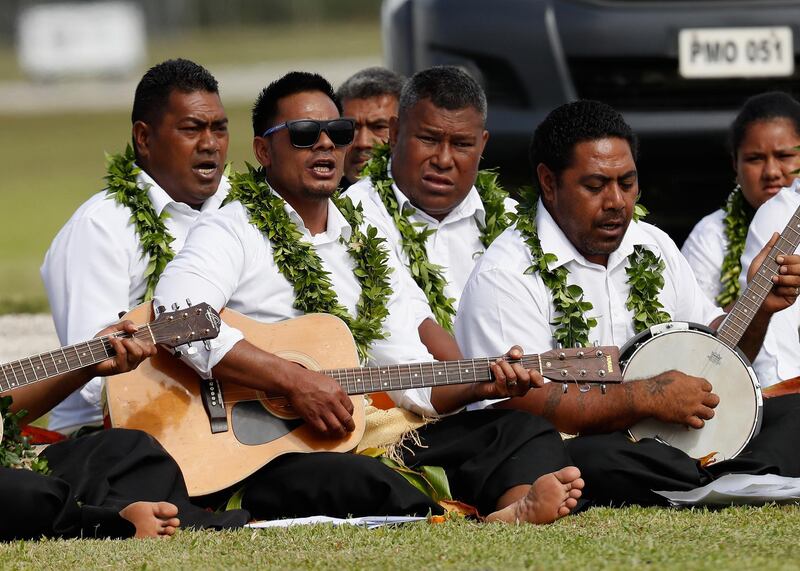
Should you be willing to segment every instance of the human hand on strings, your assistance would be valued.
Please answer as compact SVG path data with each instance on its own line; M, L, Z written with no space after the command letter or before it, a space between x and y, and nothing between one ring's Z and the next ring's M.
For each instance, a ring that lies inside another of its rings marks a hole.
M333 438L343 438L347 433L355 431L355 423L352 416L354 410L353 403L339 383L330 377L320 373L295 365L298 370L293 372L291 385L287 397L295 411L320 434Z
M770 251L780 238L779 233L774 233L772 237L753 261L748 271L748 284L759 271L772 272L776 265L780 266L777 275L772 278L773 286L761 306L760 311L770 315L787 308L795 302L800 294L800 255L794 254L778 254L774 260L767 260Z
M92 376L108 376L128 372L135 369L144 360L156 354L158 348L148 339L138 339L132 336L137 330L137 326L132 322L127 320L111 326L99 332L95 337L101 337L120 332L128 333L132 337L108 337L108 343L115 352L114 356L89 368Z
M493 382L481 382L474 385L477 400L503 398L523 396L532 388L541 388L544 384L544 380L538 371L525 368L520 361L524 355L521 346L515 345L502 357L495 360L490 366Z

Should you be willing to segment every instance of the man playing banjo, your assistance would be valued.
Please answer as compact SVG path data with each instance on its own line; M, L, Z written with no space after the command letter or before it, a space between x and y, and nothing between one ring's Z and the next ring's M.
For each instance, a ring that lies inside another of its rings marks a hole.
M664 231L634 219L638 194L635 136L620 114L601 102L579 101L557 108L537 128L529 152L540 197L531 192L521 200L518 221L494 242L478 263L465 288L456 322L456 336L466 356L491 354L514 338L528 351L551 349L558 343L570 347L591 342L621 345L639 332L659 323L684 321L718 326L725 315L703 295L686 261ZM793 440L800 426L800 398L795 396L770 399L764 409L763 429L735 459L711 463L698 461L676 448L649 437L634 443L623 430L647 418L699 430L713 417L720 401L709 380L670 369L684 365L686 355L662 351L662 373L600 391L574 383L556 384L495 405L520 409L545 416L562 431L583 435L567 441L571 455L586 481L585 498L597 504L663 504L665 500L651 491L693 489L726 472L800 474L800 463ZM800 290L800 256L777 256L772 287L764 287L764 302L751 308L754 314L737 345L748 358L755 357L772 314L793 304ZM774 237L753 265L757 269L778 237ZM761 397L743 366L745 378L760 401ZM708 362L718 359L712 352Z

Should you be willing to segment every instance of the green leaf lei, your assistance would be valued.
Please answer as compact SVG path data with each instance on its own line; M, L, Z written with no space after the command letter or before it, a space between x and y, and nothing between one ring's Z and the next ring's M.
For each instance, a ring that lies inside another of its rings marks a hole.
M738 184L728 196L723 209L725 216L723 222L725 236L728 244L723 261L720 274L721 290L716 299L720 307L725 307L736 300L740 294L739 277L741 270L741 259L749 226L754 216L754 211L745 198Z
M373 149L372 156L362 170L362 176L368 176L401 235L401 248L408 258L410 271L414 279L424 292L437 322L448 331L452 333L455 313L454 300L444 295L447 282L442 266L429 262L426 245L427 239L436 231L430 229L423 223L415 223L410 221L407 214L400 209L392 188L393 180L389 177L388 168L390 149L388 144L381 144ZM477 175L475 184L485 208L485 222L480 235L481 242L485 248L511 224L511 217L505 212L505 200L509 194L499 185L497 172L490 170L480 170Z
M520 188L520 201L517 207L516 227L521 233L532 254L533 264L525 270L526 274L538 273L546 287L550 290L556 314L551 325L555 326L554 339L563 347L585 346L589 344L589 333L597 324L595 317L586 317L587 313L593 309L593 305L584 299L584 292L580 286L567 284L568 269L562 265L552 270L548 267L557 261L555 254L543 252L535 221L539 193L530 187ZM669 321L671 317L658 300L658 296L664 285L663 272L666 263L641 245L636 245L633 252L628 258L629 266L626 271L630 288L626 308L634 312L633 326L637 333L655 324ZM634 220L638 220L648 212L644 207L637 204L634 210Z
M387 304L391 291L389 276L392 270L388 265L388 252L374 227L368 226L365 233L361 230L363 219L361 206L355 206L348 197L334 197L333 201L351 227L351 236L346 242L348 252L356 264L354 273L361 287L361 293L356 306L356 318L352 317L344 306L339 303L330 278L313 246L302 240L302 233L284 210L285 201L269 187L262 169L246 164L247 172L231 174L231 189L224 203L239 200L248 211L251 223L263 233L273 246L273 258L280 272L293 286L295 295L294 308L305 313L318 312L332 314L342 319L350 329L355 340L362 363L367 361L369 348L375 340L387 338L381 325L388 314Z
M144 255L149 255L149 262L144 274L146 281L146 289L140 302L151 300L157 283L167 263L173 259L174 253L171 247L174 237L169 234L164 221L170 216L166 210L157 215L148 195L149 185L137 186L136 176L142 171L135 164L135 155L129 143L124 152L112 155L106 154L107 174L104 178L107 182L107 191L109 198L113 198L117 203L130 209L132 213L130 221L135 227Z
M8 396L0 398L0 414L3 424L2 446L0 444L0 466L21 469L29 469L35 472L46 474L51 473L46 458L37 456L27 438L23 437L20 426L20 422L28 412L23 410L11 414L10 409L12 397Z

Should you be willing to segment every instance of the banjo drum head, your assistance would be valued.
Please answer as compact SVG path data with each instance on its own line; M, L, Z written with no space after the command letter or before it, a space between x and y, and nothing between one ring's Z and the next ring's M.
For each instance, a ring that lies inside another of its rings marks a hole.
M704 428L698 430L649 418L631 426L630 433L634 439L655 438L682 450L692 457L699 459L711 454L716 462L735 457L760 429L762 410L761 392L755 375L747 361L712 334L692 328L687 323L669 323L640 333L621 349L624 366L624 381L650 378L669 370L676 369L686 374L708 379L720 400L713 418L706 421Z

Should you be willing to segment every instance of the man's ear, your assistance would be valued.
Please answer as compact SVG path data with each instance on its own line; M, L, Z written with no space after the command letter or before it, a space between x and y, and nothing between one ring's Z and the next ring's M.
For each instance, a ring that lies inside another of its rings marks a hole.
M557 178L554 172L543 163L539 163L536 169L536 173L541 191L543 200L548 203L552 203L555 197L557 186Z
M266 168L270 168L272 160L270 146L265 138L256 136L253 140L253 151L256 158L259 163Z
M152 128L146 123L142 121L136 121L132 127L132 137L136 155L141 161L145 162L149 157L149 143L152 136Z
M389 145L392 149L396 147L396 141L397 143L399 121L397 116L392 116L389 121Z
M489 139L489 134L488 130L483 130L479 144L480 146L480 153L479 153L482 159L483 152L487 143Z

